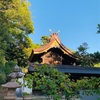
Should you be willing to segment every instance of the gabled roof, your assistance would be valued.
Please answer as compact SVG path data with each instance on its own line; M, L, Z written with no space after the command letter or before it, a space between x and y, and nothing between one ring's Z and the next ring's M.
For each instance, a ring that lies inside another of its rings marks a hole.
M40 54L48 51L49 49L54 48L59 48L62 52L63 50L63 53L73 58L75 58L75 55L74 57L73 52L62 44L59 37L58 38L58 33L53 33L50 37L50 42L47 44L39 48L33 50L31 56L35 54Z

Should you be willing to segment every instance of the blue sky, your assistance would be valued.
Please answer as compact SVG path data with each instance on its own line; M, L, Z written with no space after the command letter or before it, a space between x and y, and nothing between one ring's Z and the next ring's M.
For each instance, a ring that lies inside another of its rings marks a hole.
M64 45L72 50L77 50L77 49L82 43L87 42L89 46L88 52L91 53L98 51L100 51L100 34L96 34L97 32L97 24L99 24L100 22L100 0L29 0L31 4L30 10L32 14L32 19L34 23L34 27L35 29L34 34L30 35L33 41L33 43L39 43L40 45L41 41L40 40L42 36L46 35L48 36L52 33L48 30L50 29L54 32L57 32L59 29L60 31L59 36L61 40L61 41Z

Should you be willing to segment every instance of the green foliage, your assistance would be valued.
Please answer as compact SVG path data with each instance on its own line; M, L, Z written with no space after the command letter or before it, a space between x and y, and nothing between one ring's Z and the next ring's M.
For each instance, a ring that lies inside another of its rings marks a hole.
M100 100L100 98L96 99L99 100Z
M6 82L6 77L4 73L0 72L0 84L2 84Z
M31 95L26 92L24 92L23 95L23 97L29 96Z
M26 84L27 82L26 86L27 84L30 88L31 87L33 82L33 89L40 90L44 93L43 94L49 98L53 98L55 100L60 100L64 94L66 97L66 99L71 98L74 94L75 96L76 92L74 88L73 88L74 86L75 87L73 82L71 81L69 77L71 76L69 75L65 75L65 74L60 72L55 68L51 66L44 65L40 67L35 67L35 71L32 75L28 74L25 79L27 81ZM72 85L73 83L73 87L72 88Z
M93 66L95 67L100 67L100 63L98 63Z
M87 43L84 43L78 47L78 51L75 52L75 57L76 55L79 59L79 62L81 66L93 66L92 57L91 58L88 52L87 53L88 45Z
M97 33L100 34L100 25L99 23L97 29L98 27L98 29Z
M5 65L1 66L0 67L0 84L2 84L9 80L7 77L7 75L11 73L12 72L14 67L16 64L15 62L11 61L10 62L6 62Z
M93 58L92 60L95 66L95 64L98 64L99 66L100 60L100 52L99 51L95 52L92 54L89 55Z
M49 36L42 36L41 39L42 45L48 44L50 41L50 40Z
M2 26L2 31L3 33L7 32L8 34L8 32L12 33L13 36L17 34L19 35L19 33L28 34L32 32L33 32L33 28L32 24L33 24L31 20L30 13L29 8L28 10L29 4L28 0L22 0L24 1L16 0L18 1L13 0L9 0L3 1L5 0L0 0L0 16L1 20L0 22L2 23L1 28ZM3 30L3 29L7 29L8 30Z
M7 75L12 72L13 72L14 68L16 64L16 62L10 61L8 62L6 62L4 67L3 68L6 75Z
M78 47L78 51L75 52L75 56L77 56L78 60L79 58L78 63L80 63L80 66L86 66L90 67L95 65L96 64L100 63L100 52L98 52L98 51L93 53L92 55L92 53L88 53L87 51L88 47L88 44L86 43L84 43Z
M27 64L28 57L25 51L24 50L24 49L29 48L30 48L30 43L29 39L28 34L32 33L34 31L32 19L31 21L31 14L28 8L30 4L29 4L28 0L16 0L18 1L14 0L0 0L0 58L1 56L0 61L0 63L5 64L6 61L15 60L17 61L19 66L24 66L24 68Z
M40 45L38 44L33 43L32 39L28 37L27 39L29 42L29 48L24 49L24 51L27 55L28 57L28 59L31 54L32 50L40 47Z
M18 47L15 46L17 45L12 44L10 48L7 48L6 53L6 57L5 57L7 61L11 61L12 60L17 62L17 65L22 67L23 65L24 67L27 66L28 61L28 57L24 50L24 48Z
M92 93L100 94L100 78L92 77L89 78L85 77L79 80L76 81L78 82L76 82L78 87L76 88L80 88L78 89L82 90L88 94L94 94Z
M66 100L70 100L71 97L79 96L78 93L81 89L83 91L83 95L85 93L89 95L93 95L93 93L100 94L100 78L93 77L89 78L85 77L86 78L79 79L75 81L70 79L70 75L65 75L65 74L60 72L55 68L52 66L44 65L40 67L35 67L34 71L32 75L31 74L27 74L25 78L26 83L25 85L30 87L28 88L32 88L37 90L41 90L44 94L46 96L50 99L51 97L54 100L61 100L62 96L65 96Z

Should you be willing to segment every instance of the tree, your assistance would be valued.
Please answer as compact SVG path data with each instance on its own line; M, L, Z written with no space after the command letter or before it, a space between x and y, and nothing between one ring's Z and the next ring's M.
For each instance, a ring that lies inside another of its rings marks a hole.
M50 41L50 40L49 36L42 36L41 39L42 45L48 44Z
M29 39L28 37L29 45L30 48L28 48L24 49L24 50L28 57L31 55L32 50L40 47L40 44L35 44L30 37Z
M32 33L34 31L32 19L31 21L31 14L28 8L29 7L29 3L28 0L0 0L0 47L1 45L0 50L0 55L2 58L1 63L5 63L6 61L17 60L19 66L26 66L26 63L25 63L28 58L27 54L23 51L25 50L23 49L30 48L30 42L28 40L28 34ZM24 62L21 62L22 61Z
M98 33L100 33L100 25L99 23L97 28L98 28L97 34Z
M78 47L78 51L75 52L75 56L76 56L80 59L78 60L81 66L94 66L96 64L100 63L100 52L98 52L98 51L93 53L92 55L92 53L88 53L87 51L88 47L88 44L86 43L84 43Z
M92 55L90 52L90 55L93 59L93 63L95 64L99 64L100 62L100 52L98 50L96 53L95 51Z
M81 66L93 66L93 61L92 63L93 60L91 59L93 59L87 51L88 47L88 44L86 43L84 43L78 47L78 51L75 52L75 56L76 56L80 59L78 60Z

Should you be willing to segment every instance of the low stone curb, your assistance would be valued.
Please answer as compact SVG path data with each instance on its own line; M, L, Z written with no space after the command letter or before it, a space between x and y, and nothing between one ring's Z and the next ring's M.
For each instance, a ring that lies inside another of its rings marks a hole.
M43 96L34 96L30 98L18 98L15 100L47 100L47 97ZM73 98L70 100L81 100L78 98ZM65 100L65 98L60 99L63 100ZM49 99L52 100L54 99Z

